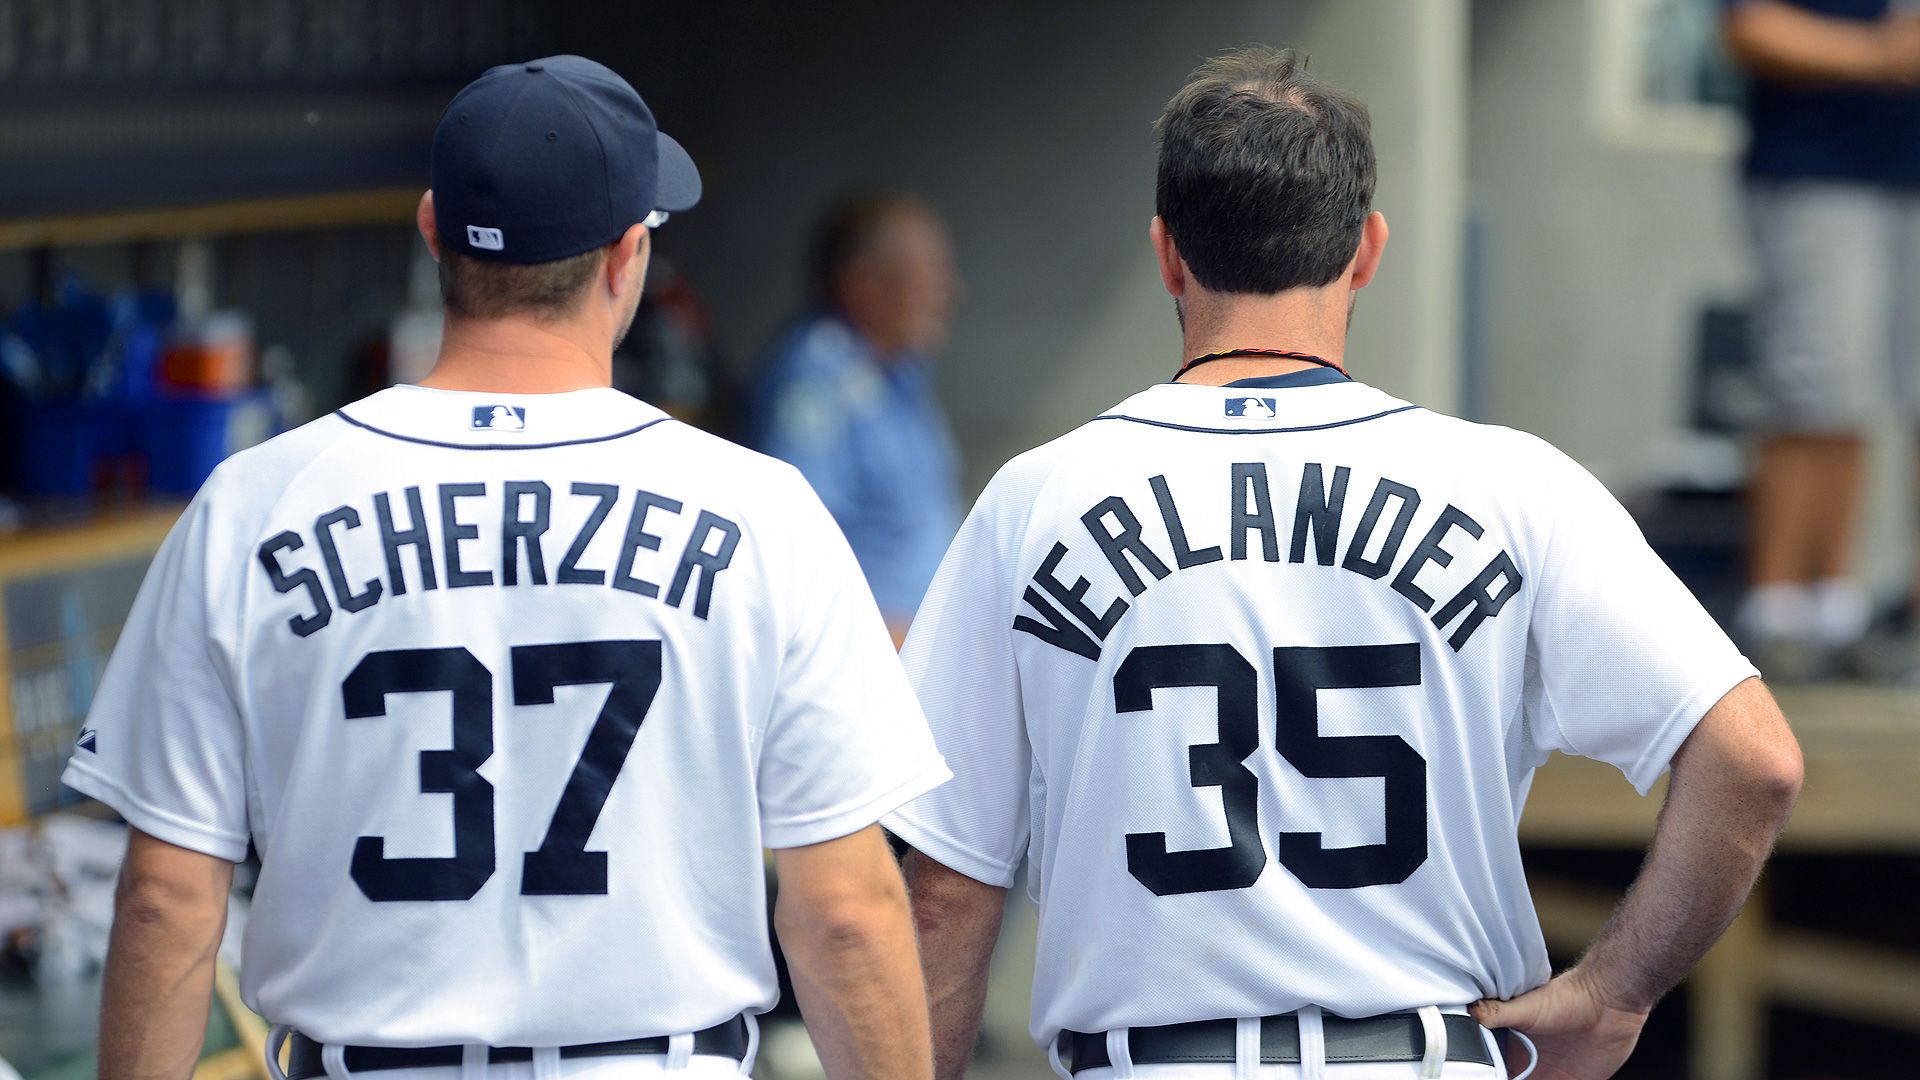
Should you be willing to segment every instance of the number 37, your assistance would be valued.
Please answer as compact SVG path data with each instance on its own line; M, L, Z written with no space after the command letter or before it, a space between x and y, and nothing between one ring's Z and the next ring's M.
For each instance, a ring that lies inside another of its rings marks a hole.
M454 856L388 859L383 836L359 836L352 853L351 877L373 901L464 901L472 898L496 871L494 787L478 770L493 754L493 675L465 647L378 651L363 657L341 686L345 717L350 720L384 717L389 694L450 692L453 734L452 749L419 752L419 790L452 796ZM662 649L659 640L614 640L514 647L511 651L513 697L515 706L553 704L557 686L609 683L609 692L537 850L524 854L521 895L603 895L608 893L608 854L584 848L662 681Z
M1278 860L1307 886L1328 890L1404 882L1427 858L1427 762L1406 740L1393 735L1325 736L1318 733L1318 692L1322 690L1416 686L1421 680L1419 645L1411 644L1334 647L1286 647L1273 649L1276 708L1276 751L1308 778L1380 777L1384 791L1384 842L1330 850L1317 832L1281 832L1278 837ZM1125 835L1128 872L1160 896L1250 888L1265 870L1268 856L1258 823L1259 780L1243 763L1259 749L1256 669L1237 649L1224 643L1135 647L1114 675L1115 710L1122 715L1152 711L1154 690L1179 687L1211 687L1218 693L1218 742L1188 747L1190 781L1194 787L1219 787L1226 815L1229 844L1218 848L1169 852L1165 831Z

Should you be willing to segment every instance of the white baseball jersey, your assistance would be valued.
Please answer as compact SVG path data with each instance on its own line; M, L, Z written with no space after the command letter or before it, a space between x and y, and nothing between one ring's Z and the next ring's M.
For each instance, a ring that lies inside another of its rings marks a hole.
M947 776L851 551L810 489L791 467L672 421L656 408L609 389L540 396L480 395L398 386L227 461L200 492L155 559L110 663L65 780L162 840L234 861L255 844L264 863L244 941L243 994L259 1013L323 1041L387 1045L562 1045L695 1031L775 1002L761 850L818 843L859 830Z
M1610 761L1644 794L1702 714L1753 671L1597 480L1536 437L1429 413L1326 369L1225 386L1158 385L1001 469L967 519L915 621L904 657L954 780L887 817L886 825L925 854L982 882L1009 887L1024 854L1041 919L1032 1031L1044 1045L1058 1033L1283 1013L1311 1004L1348 1017L1513 995L1550 975L1514 834L1533 770L1556 750Z

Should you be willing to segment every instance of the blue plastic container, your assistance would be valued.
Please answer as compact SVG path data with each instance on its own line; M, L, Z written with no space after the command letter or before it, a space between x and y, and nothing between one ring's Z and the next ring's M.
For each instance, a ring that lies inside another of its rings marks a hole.
M275 432L274 414L269 393L261 390L231 397L211 398L162 398L142 404L141 441L149 466L149 487L158 493L192 496L226 457L271 437Z
M21 402L13 419L15 445L19 450L18 477L20 489L29 495L57 497L87 495L92 486L105 410L101 403L73 398L48 398Z

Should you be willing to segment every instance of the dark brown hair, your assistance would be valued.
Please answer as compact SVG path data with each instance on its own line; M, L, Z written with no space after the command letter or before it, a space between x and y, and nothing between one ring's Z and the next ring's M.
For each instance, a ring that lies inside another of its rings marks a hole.
M1376 168L1367 109L1356 97L1310 74L1294 50L1253 45L1214 57L1198 67L1166 107L1156 126L1160 138L1155 207L1196 280L1211 291L1269 294L1300 286L1323 286L1337 279L1353 257L1374 195Z

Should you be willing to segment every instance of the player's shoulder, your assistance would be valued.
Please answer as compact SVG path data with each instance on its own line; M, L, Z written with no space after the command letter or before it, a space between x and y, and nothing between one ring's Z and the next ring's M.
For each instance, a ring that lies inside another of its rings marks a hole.
M1555 512L1556 508L1611 504L1616 501L1604 484L1580 462L1546 438L1523 429L1470 420L1423 408L1405 414L1397 446L1401 452L1418 453L1425 466L1445 472L1455 483L1476 487L1493 499L1509 505L1520 516L1530 518Z
M669 448L684 468L704 472L718 482L736 482L746 485L768 485L783 489L805 483L797 469L786 462L688 423L670 419L657 427L657 438Z
M329 449L354 430L336 415L330 414L235 453L220 463L198 490L176 528L198 538L195 542L220 550L231 544L249 547L284 495L292 488L300 475L323 460Z
M1426 421L1442 428L1484 467L1516 478L1545 483L1560 483L1575 478L1592 479L1589 471L1570 454L1543 436L1519 428L1468 420L1422 409Z
M1017 454L998 469L982 490L977 505L992 510L1014 510L1032 507L1038 501L1049 482L1066 467L1085 458L1097 438L1093 425L1084 425Z
M1404 438L1432 440L1436 452L1468 456L1520 472L1578 467L1571 457L1545 438L1523 429L1468 419L1420 406L1398 417L1405 431Z
M699 490L703 506L747 524L778 528L791 523L795 504L819 505L819 497L801 472L792 464L681 421L671 421L657 427L659 453L678 463L679 471Z
M328 414L230 455L213 472L202 487L199 498L223 507L264 509L301 474L324 458L328 450L353 434L355 429L334 412Z

